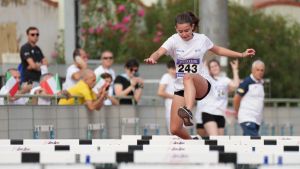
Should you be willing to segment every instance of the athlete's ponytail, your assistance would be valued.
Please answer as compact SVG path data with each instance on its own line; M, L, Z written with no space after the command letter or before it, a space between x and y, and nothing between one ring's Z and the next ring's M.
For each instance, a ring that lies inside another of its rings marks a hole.
M190 25L194 25L194 27L193 31L197 31L199 22L199 18L197 17L196 16L194 13L190 12L185 12L183 13L182 13L176 16L175 21L175 26L176 24L180 24L189 23Z

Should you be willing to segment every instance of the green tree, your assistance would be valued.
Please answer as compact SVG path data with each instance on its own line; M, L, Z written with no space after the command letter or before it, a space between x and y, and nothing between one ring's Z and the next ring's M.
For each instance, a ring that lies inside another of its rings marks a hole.
M251 64L254 60L259 59L263 60L266 65L266 70L265 77L271 79L271 97L278 97L299 98L300 88L299 90L300 78L300 72L297 68L300 62L299 52L300 54L300 25L294 22L285 20L283 17L266 15L261 12L245 8L235 4L230 4L229 9L229 30L230 48L237 50L242 51L248 47L253 47L256 51L256 56L250 59L242 59L240 66L241 70L239 75L242 77L248 76L251 69Z
M81 44L84 49L89 53L92 59L97 59L100 55L103 50L110 50L114 52L115 56L117 62L123 61L133 54L133 50L137 50L137 46L132 45L133 42L140 43L139 39L142 39L141 36L144 32L142 24L143 24L144 10L142 7L128 0L116 0L118 1L104 0L99 1L97 0L90 0L81 6Z
M110 50L114 52L116 62L119 63L125 62L129 58L135 58L142 61L158 48L159 48L166 39L175 32L174 27L174 17L179 13L185 11L197 11L197 1L175 0L169 1L165 4L159 4L146 9L138 5L137 0L118 0L114 1L108 0L90 0L81 6L81 46L90 54L90 58L97 59L103 50ZM123 22L124 18L130 16L130 21L125 23ZM160 61L168 60L171 58L165 57ZM143 11L145 11L145 17L143 12Z

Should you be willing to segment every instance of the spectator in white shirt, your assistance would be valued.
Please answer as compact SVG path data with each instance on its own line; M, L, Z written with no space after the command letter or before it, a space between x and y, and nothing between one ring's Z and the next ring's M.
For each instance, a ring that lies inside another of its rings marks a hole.
M114 81L115 79L115 72L111 67L113 64L113 53L111 51L105 50L107 51L102 52L101 56L100 60L101 58L101 65L98 66L94 71L95 75L96 73L96 78L98 78L101 74L105 73L109 73L112 77Z
M157 91L158 96L159 96L165 99L165 112L167 128L169 133L170 133L170 125L171 107L172 101L174 94L174 86L176 71L175 62L172 60L167 63L167 73L164 74L161 79L159 84L158 93Z
M63 90L66 90L75 85L80 79L83 72L87 67L88 56L86 52L82 49L80 48L76 48L73 53L73 57L74 63L67 68L65 83L63 85Z
M259 60L255 60L252 65L252 71L251 75L244 79L244 80L239 86L233 100L235 110L238 114L238 121L243 131L243 135L252 136L259 136L259 131L260 125L262 121L262 115L264 104L264 89L263 82L264 84L263 78L265 70L265 64Z
M97 79L101 78L101 75L104 73L109 73L112 77L112 83L110 83L109 90L108 88L109 92L113 92L113 88L114 84L113 83L116 77L115 72L111 67L112 67L114 60L113 53L111 51L107 50L103 51L105 52L102 52L100 60L101 60L101 65L98 66L94 71L95 74ZM111 101L107 100L103 103L106 105L112 105L108 103Z

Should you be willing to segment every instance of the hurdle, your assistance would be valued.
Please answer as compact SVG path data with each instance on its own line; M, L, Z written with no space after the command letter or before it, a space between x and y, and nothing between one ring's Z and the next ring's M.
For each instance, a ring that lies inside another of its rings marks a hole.
M174 164L183 165L194 165L199 164L203 165L207 164L212 165L216 165L226 163L246 165L295 165L300 164L299 147L299 137L235 137L201 137L197 140L184 140L174 136L163 136L155 135L151 136L135 135L123 135L121 139L94 139L90 140L76 139L47 139L1 140L0 151L0 164L21 164L25 163L52 164L81 164L85 163L100 164L118 164L125 163L155 165L170 165Z
M158 152L149 152L135 151L134 154L134 163L157 163L178 164L195 164L199 163L204 164L217 164L219 161L219 154L216 152L203 153L199 152L182 152L178 153L174 152L172 153L164 152L166 153Z
M210 165L204 165L206 164L200 165L181 165L175 164L177 165L171 164L167 164L169 165L163 164L150 165L144 164L126 164L124 163L119 165L119 169L142 169L140 168L147 169L153 169L153 167L155 167L161 169L183 169L181 168L190 169L200 169L198 168L205 169L234 169L234 166L230 164L226 164Z
M1 166L0 164L0 169L42 169L42 166L39 164L2 164Z

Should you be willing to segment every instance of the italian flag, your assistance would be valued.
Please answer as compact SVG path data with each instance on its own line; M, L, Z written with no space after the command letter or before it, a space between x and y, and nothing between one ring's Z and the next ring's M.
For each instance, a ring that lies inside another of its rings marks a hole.
M6 78L7 80L5 85L8 90L9 93L12 98L17 92L19 88L19 82L12 76L10 72L7 72L6 74Z
M56 75L52 77L47 80L40 83L40 87L44 89L45 90L47 94L53 95L59 93L57 92L61 91L60 83L59 78L57 73Z

